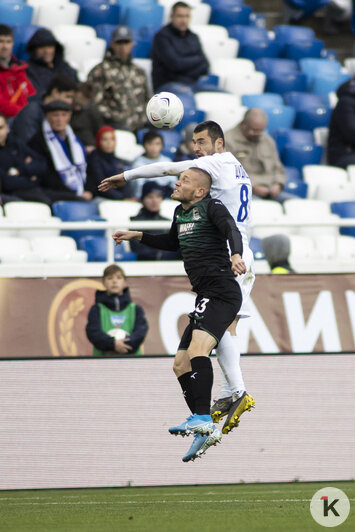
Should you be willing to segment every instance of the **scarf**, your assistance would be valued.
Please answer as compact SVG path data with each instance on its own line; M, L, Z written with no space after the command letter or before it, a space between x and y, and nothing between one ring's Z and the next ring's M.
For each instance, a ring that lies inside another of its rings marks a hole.
M43 126L43 132L45 140L51 155L54 166L65 186L74 191L79 195L83 194L86 177L86 161L83 149L69 124L66 128L66 135L68 139L71 153L74 161L74 165L70 160L64 150L56 135L52 129L48 121L44 119Z

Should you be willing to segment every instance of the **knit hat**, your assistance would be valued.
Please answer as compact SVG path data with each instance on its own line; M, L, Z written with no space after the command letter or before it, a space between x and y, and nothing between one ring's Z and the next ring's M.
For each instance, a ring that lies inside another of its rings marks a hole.
M101 138L104 133L109 131L115 133L115 129L110 126L103 126L97 131L95 140L95 144L97 148L101 148L100 147Z
M141 201L143 201L144 197L145 197L151 193L159 193L163 198L163 190L162 188L157 182L149 180L150 181L145 182L142 188Z

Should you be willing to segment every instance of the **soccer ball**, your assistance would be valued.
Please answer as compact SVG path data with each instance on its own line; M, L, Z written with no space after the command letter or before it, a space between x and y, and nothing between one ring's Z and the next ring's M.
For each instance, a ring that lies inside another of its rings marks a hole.
M182 119L184 112L184 108L182 102L175 94L168 92L160 92L162 93L155 94L149 101L146 108L146 112L149 122L157 128L168 129L175 127Z

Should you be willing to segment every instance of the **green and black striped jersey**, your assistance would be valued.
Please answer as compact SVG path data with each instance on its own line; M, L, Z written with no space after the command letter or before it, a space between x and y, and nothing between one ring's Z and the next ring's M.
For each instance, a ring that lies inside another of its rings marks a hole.
M143 232L142 243L159 249L174 250L180 248L186 272L195 291L200 284L203 278L216 276L221 277L234 277L231 267L230 257L227 242L232 254L239 253L242 257L243 247L241 234L228 210L220 200L212 199L209 195L185 210L180 205L176 208L172 225L168 233L159 235L149 235Z

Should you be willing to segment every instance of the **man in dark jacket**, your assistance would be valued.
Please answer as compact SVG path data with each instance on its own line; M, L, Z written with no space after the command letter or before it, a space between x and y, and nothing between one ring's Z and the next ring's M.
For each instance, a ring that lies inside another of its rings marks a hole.
M160 213L160 208L163 197L163 187L154 181L148 180L143 186L141 199L143 206L137 215L130 218L133 221L168 221L168 218L163 217ZM130 241L131 250L137 254L138 260L181 260L181 255L180 251L166 251L155 249L134 240ZM150 234L161 234L161 229L146 231Z
M4 114L7 118L11 118L15 116L27 105L29 97L34 95L36 92L26 73L27 63L18 60L12 53L14 42L12 28L4 24L0 24L0 112Z
M154 91L168 90L169 86L164 85L174 82L189 86L193 88L199 77L207 74L209 66L201 46L198 36L188 29L191 14L191 10L190 6L183 2L179 1L173 5L171 13L171 22L156 33L154 37L151 51L152 63L152 74Z
M331 165L346 168L348 165L355 164L355 80L351 80L344 83L338 88L337 93L338 101L332 113L329 126L327 153L328 164Z
M104 291L96 290L95 304L90 308L86 330L87 336L94 347L94 355L131 354L142 354L142 344L148 331L148 325L143 308L131 301L129 290L127 286L125 272L117 265L113 264L105 268L103 276Z
M0 113L0 173L1 191L6 195L2 198L5 202L11 200L24 200L47 203L49 206L50 200L40 186L41 179L45 174L47 169L45 161L35 152L9 131L7 121L4 115Z
M28 67L27 74L37 92L38 98L42 98L47 90L49 84L54 76L59 74L64 75L76 82L78 81L76 70L69 65L63 58L63 47L55 38L51 31L46 28L41 28L36 31L28 42L26 48L30 58L28 62Z
M94 195L86 189L86 156L84 147L74 133L69 124L71 116L71 105L63 101L57 100L49 103L44 106L45 117L41 129L29 142L29 146L44 158L47 164L47 171L42 181L42 186L52 201L90 201Z

